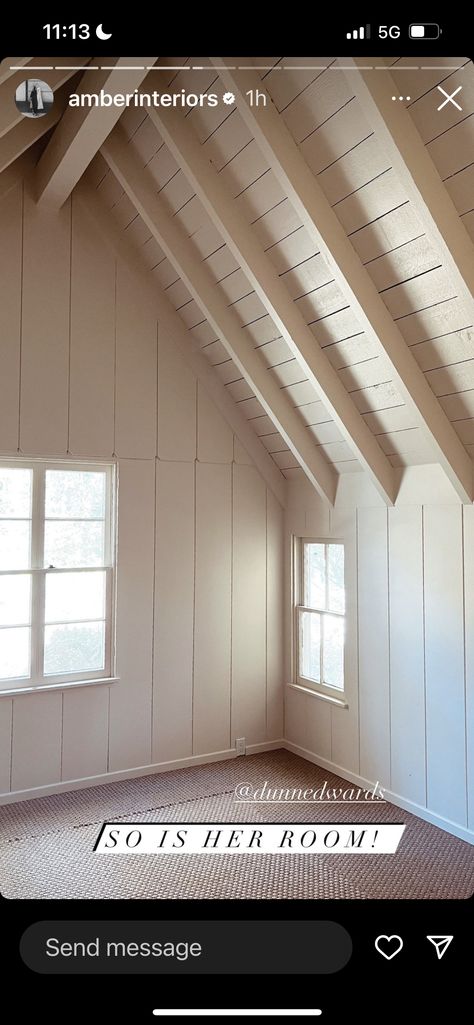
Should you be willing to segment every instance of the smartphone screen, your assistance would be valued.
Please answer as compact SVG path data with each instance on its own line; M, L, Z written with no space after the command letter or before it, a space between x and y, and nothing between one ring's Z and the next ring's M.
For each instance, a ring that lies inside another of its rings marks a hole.
M4 37L7 53L29 48L43 57L1 57L0 70L0 884L6 978L15 978L20 1013L63 1022L70 1006L91 1021L131 1014L135 1020L252 1017L346 1021L348 1014L383 1020L386 990L395 1016L409 1021L407 987L416 985L424 1011L444 1015L453 1005L471 935L474 882L474 74L469 39L451 22L381 24L327 15L314 38L272 42L272 52L313 46L323 57L111 57L110 53L162 43L162 29L119 20L32 24ZM174 51L205 49L198 32ZM250 48L231 37L214 49Z

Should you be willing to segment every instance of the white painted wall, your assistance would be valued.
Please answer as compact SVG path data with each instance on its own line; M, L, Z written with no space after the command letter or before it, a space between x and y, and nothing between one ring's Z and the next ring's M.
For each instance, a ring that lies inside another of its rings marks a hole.
M119 683L0 698L0 792L25 796L71 786L71 781L134 773L233 754L236 737L244 736L254 749L281 739L283 712L283 521L281 508L224 420L157 323L150 294L104 244L90 217L75 199L54 216L39 211L20 183L0 200L0 360L0 454L115 459L119 466L117 652Z
M474 508L462 507L437 467L406 469L395 508L387 510L361 473L347 475L341 483L335 510L330 514L295 470L285 531L280 507L236 438L159 325L150 295L103 243L89 215L73 200L55 217L39 212L20 184L0 200L0 454L117 459L120 477L117 634L118 684L0 698L0 787L4 801L90 782L233 755L236 737L244 735L253 751L283 736L282 701L286 697L286 743L294 750L350 778L381 782L398 803L470 839L474 836ZM283 588L291 535L345 538L348 605L346 649L347 710L282 685L291 680L291 666L283 661Z
M287 686L286 691L285 736L291 748L347 777L382 783L390 800L474 842L474 508L461 505L439 467L424 466L405 470L395 507L387 509L361 474L354 474L341 481L335 509L331 514L302 480L296 479L290 488L287 522L287 549L289 554L290 535L343 538L346 545L347 630L345 674L349 708L344 709ZM287 682L291 679L291 666L287 664Z

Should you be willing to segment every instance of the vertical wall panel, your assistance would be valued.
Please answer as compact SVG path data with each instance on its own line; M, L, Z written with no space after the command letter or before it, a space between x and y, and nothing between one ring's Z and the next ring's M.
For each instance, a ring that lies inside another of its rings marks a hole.
M194 463L171 463L157 461L155 610L155 641L152 761L163 761L183 758L192 754L193 623L194 584Z
M183 359L181 354L170 337L159 328L158 340L158 455L162 460L192 461L196 454L196 378Z
M330 518L329 536L345 540L347 617L345 685L349 709L331 708L331 760L334 766L383 783L401 797L464 827L467 803L469 829L474 827L474 564L474 508L462 507L443 492L437 504L442 481L430 466L404 473L401 496L393 510L374 505L369 489L360 489L357 495L342 493ZM292 691L287 693L285 737L322 757L329 747L317 701ZM327 524L311 512L314 505L311 494L291 485L287 515L287 546L292 536L328 536ZM421 508L422 495L431 495L432 505ZM360 766L357 752L360 729ZM460 531L464 518L464 539Z
M0 453L16 453L18 446L20 353L22 230L22 184L18 184L0 199L0 346Z
M38 787L59 782L61 778L62 692L46 692L42 694L30 694L15 698L13 704L12 787L12 791Z
M306 713L307 707L307 702L313 699L307 697L304 693L288 687L285 692L285 739L304 748L307 746L307 731L306 727L307 721Z
M437 813L461 824L466 821L464 660L463 631L462 519L461 506L426 506L424 512L425 608L427 779L428 806Z
M155 464L153 460L121 460L119 466L117 609L116 631L117 641L117 672L121 680L110 688L109 767L110 771L148 764L150 759L150 739L152 680L154 562L154 510Z
M267 551L266 584L266 711L267 721L266 736L269 741L283 737L283 693L285 684L290 681L284 679L284 639L283 630L284 604L284 564L283 511L272 493L267 488Z
M93 220L73 199L72 238L71 315L70 393L69 422L69 450L73 455L87 458L112 456L114 448L114 374L115 352L115 261L111 252L101 244L101 238L94 228Z
M425 739L423 563L422 509L418 506L403 506L389 510L390 638L391 720L392 791L421 805L426 803Z
M331 718L332 710L330 704L320 699L307 695L306 700L305 723L305 740L304 747L325 759L332 760Z
M20 445L23 452L33 455L62 456L67 453L68 415L70 279L70 201L54 217L42 208L37 207L25 188L24 228L21 400Z
M62 780L80 779L105 773L107 768L109 688L103 685L95 687L76 688L64 692L62 750Z
M331 515L331 534L335 539L344 541L346 604L346 625L344 671L344 686L348 708L331 707L331 755L333 762L356 773L360 772L359 757L359 692L358 669L358 624L357 547L356 517L354 511L337 507Z
M223 750L230 747L231 592L231 466L196 463L196 571L195 596L194 688L193 710L194 714L193 754Z
M246 738L248 744L260 741L265 734L265 684L266 656L265 648L266 616L266 487L255 468L234 464L233 481L233 625L232 648L232 741L241 736Z
M233 445L234 439L231 429L222 416L210 398L202 385L198 383L198 459L204 462L231 463L233 459Z
M358 599L359 621L359 691L360 713L360 771L362 776L373 782L377 780L386 786L390 785L390 738L388 603L387 544L387 509L359 509L358 516Z
M166 335L160 336L158 368L156 313L148 287L104 246L88 213L69 201L58 214L37 207L27 193L23 218L21 185L0 201L4 259L0 282L5 297L0 307L2 341L0 387L0 452L16 452L19 442L23 452L45 458L69 454L83 460L119 456L117 663L119 683L38 694L0 701L0 788L9 790L11 741L13 735L13 787L22 789L101 774L189 756L193 751L193 685L194 689L194 752L198 754L229 748L240 735L250 744L282 736L282 615L282 512L257 472L250 459L202 387L197 404L197 380ZM231 729L231 660L235 663L234 721ZM232 520L235 524L235 556L232 562ZM236 635L231 645L231 613ZM199 492L195 510L195 475ZM235 473L235 505L231 501ZM157 443L160 461L155 465Z
M465 620L466 642L466 683L467 769L468 791L468 827L474 830L474 557L474 506L463 507L464 525L464 569L465 591Z
M12 699L5 698L0 699L0 792L4 793L10 791L11 749L12 719Z
M237 464L252 466L253 464L252 458L250 456L247 451L236 436L234 436L234 459Z
M156 394L157 372L157 325L147 292L141 290L138 280L119 259L117 267L116 377L115 448L117 456L133 458L154 458L156 451Z

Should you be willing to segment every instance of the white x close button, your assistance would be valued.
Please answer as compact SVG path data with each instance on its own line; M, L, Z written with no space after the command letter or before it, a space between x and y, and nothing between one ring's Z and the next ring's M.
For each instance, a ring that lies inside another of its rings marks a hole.
M443 109L448 103L452 103L460 112L463 108L453 99L462 89L462 85L456 88L454 92L450 94L443 89L439 84L437 88L446 98L440 105L437 109L439 111Z

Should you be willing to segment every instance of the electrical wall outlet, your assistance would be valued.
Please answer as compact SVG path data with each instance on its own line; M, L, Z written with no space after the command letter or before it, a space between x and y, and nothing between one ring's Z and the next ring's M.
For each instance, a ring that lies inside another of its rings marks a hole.
M246 751L246 737L236 738L236 752L238 756L245 755Z

